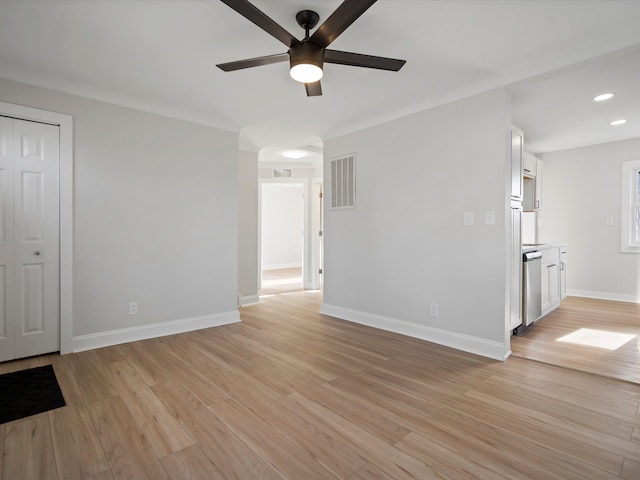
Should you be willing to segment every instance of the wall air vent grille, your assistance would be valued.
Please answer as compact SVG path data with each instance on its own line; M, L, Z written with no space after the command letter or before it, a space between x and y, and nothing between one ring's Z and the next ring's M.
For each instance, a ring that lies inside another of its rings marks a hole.
M347 156L331 159L331 209L355 208L355 154L348 154Z

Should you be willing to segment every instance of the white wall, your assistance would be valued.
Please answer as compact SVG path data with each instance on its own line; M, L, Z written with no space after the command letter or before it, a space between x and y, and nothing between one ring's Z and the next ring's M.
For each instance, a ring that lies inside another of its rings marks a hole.
M239 215L238 260L238 289L240 306L258 302L258 279L259 275L258 254L258 228L259 222L258 207L259 203L258 174L258 156L257 152L239 151L239 188L238 192L239 198L238 210Z
M543 223L539 228L539 240L545 242L568 242L567 290L568 294L634 302L640 302L640 255L632 253L621 253L621 189L622 161L640 159L640 139L630 140L550 153L539 156L544 162L544 177L543 208L539 215ZM605 226L606 217L613 217L615 226Z
M304 185L295 183L261 183L261 255L262 269L301 267L303 258L304 203Z
M325 178L330 178L328 159L356 152L356 209L330 211L331 186L327 184L325 198L325 276L323 313L400 332L496 358L504 358L508 353L508 342L505 338L506 325L507 231L508 196L506 187L507 135L510 121L507 91L499 89L324 142ZM463 214L466 210L475 212L475 227L463 227ZM496 225L484 225L484 213L488 210L496 211ZM429 316L430 301L439 304L439 318Z
M237 134L21 84L0 79L0 101L68 114L74 117L74 320L73 331L75 350L184 329L237 320L238 170L238 138ZM128 316L129 301L139 301L140 316Z

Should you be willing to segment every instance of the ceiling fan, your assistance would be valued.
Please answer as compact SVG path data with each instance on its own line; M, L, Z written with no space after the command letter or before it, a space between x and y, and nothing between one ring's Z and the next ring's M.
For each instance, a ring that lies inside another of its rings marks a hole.
M307 96L316 96L323 95L320 80L323 75L323 64L330 63L394 71L398 71L407 62L403 60L327 49L329 45L370 7L378 0L345 0L310 37L309 32L318 24L319 16L315 11L304 10L297 13L296 20L305 31L305 37L300 41L247 0L220 0L224 3L284 44L290 49L284 53L219 64L216 66L226 72L276 63L290 60L290 75L296 80L305 84Z

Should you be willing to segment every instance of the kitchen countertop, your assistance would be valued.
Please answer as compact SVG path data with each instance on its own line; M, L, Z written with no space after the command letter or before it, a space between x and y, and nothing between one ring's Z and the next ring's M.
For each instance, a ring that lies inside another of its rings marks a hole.
M522 244L522 252L525 253L551 248L555 248L566 247L567 243L542 243L538 244Z

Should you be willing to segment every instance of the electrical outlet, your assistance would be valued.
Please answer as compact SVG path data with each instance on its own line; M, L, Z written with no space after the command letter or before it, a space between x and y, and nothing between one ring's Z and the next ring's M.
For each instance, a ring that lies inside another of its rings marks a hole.
M139 313L138 302L130 302L129 305L129 315L131 316L138 315Z
M608 226L614 226L614 217L607 217L605 221L605 225Z
M464 226L473 226L474 224L474 212L472 211L467 211L465 212L464 213L464 221L463 219Z
M430 316L434 317L438 317L439 315L439 307L437 303L433 302L431 302L430 305Z

